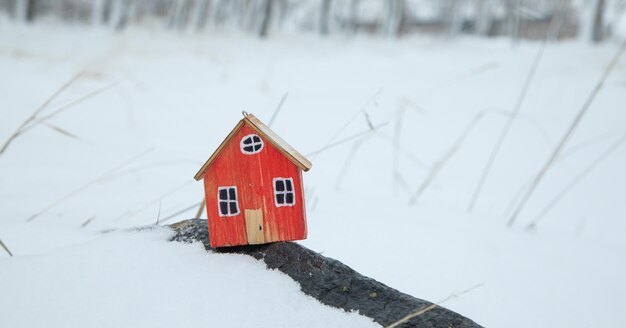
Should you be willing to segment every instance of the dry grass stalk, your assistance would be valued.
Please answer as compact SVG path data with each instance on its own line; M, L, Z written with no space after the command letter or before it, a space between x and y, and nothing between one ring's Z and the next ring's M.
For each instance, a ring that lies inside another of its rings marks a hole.
M23 129L29 125L32 122L36 120L38 115L55 99L70 86L84 75L86 71L84 70L75 75L58 89L39 106L26 120L21 123L15 131L4 143L0 149L0 155L4 154L4 153L15 139L23 133Z
M290 93L285 93L281 99L270 120L268 124L268 127L271 127L277 116L280 110L282 109L283 105L289 94Z
M419 309L412 313L389 325L384 328L393 328L397 327L413 318L423 314L427 312L436 308L442 304L452 299L460 296L480 287L484 286L484 283L480 283L470 288L457 293L453 293L447 297L437 302L425 307Z
M349 169L358 150L363 143L367 137L366 138L360 139L354 142L349 154L347 156L341 169L335 184L334 189L339 190L344 177L346 176Z
M133 217L151 206L162 201L162 199L180 190L190 184L193 181L187 181L175 187L170 189L163 193L141 206L135 209L127 211L113 219L118 220L124 218L129 218Z
M195 218L200 218L202 214L204 211L206 204L206 199L207 198L203 197L199 207L198 206L198 211L196 213Z
M188 160L168 160L164 161L153 162L146 164L134 166L128 169L120 170L109 176L103 181L113 180L124 176L133 174L137 174L146 170L157 167L166 166L186 164L193 166L194 168L202 165L203 164L196 161Z
M443 167L452 157L458 150L469 134L484 116L485 112L481 111L475 115L469 123L468 123L454 143L442 157L433 164L427 176L409 201L409 205L414 205L418 201L422 194L429 186Z
M619 129L604 133L595 137L593 137L565 149L561 152L560 157L565 158L571 156L571 155L589 147L602 142L608 139L615 137L616 135L620 135L624 134L624 129Z
M315 188L305 187L305 193L304 191L305 197L305 199L311 200L315 200L317 197ZM306 203L305 201L305 205L310 212L313 207L314 206L312 206L314 202L307 201Z
M318 155L321 151L326 149L331 148L339 143L347 141L348 137L339 142L334 142L341 134L345 129L347 127L365 111L371 103L373 103L378 96L382 93L383 89L381 88L360 108L354 113L352 117L351 116L326 143L322 148L322 149L309 154L306 156L312 158Z
M1 239L0 241L0 245L9 255L9 256L13 257L13 255L8 248L2 241Z
M491 170L497 156L517 116L521 109L540 62L543 56L547 41L545 39L535 56L518 97L512 114L501 131L496 142L493 147L486 164L482 172L477 185L473 193L469 204L467 210L472 212Z
M411 191L409 187L409 185L406 179L401 173L402 172L396 172L396 173L393 178L401 189L406 193L406 195L410 197L411 195Z
M84 228L85 227L93 221L96 217L97 216L93 216L89 218L81 224L81 228Z
M531 183L530 187L526 192L518 205L513 212L507 224L510 228L512 226L539 184L544 176L557 158L565 145L590 107L598 93L602 88L606 80L618 62L626 47L626 41L623 41L618 50L606 68L600 79L575 117L562 137L560 141L542 167L537 173Z
M87 100L106 91L120 84L124 80L119 80L108 84L100 88L86 94L54 110L49 114L35 121L39 122L47 120L65 111L70 108Z
M122 82L121 80L109 84L101 88L95 90L79 98L52 111L51 113L40 118L36 118L32 120L30 125L23 127L20 131L20 135L27 131L30 130L39 124L48 124L45 122L66 110L82 102L103 92L108 90Z
M311 212L315 212L315 211L319 202L319 197L315 196L313 199L313 200L310 207L312 209L310 210Z
M405 158L409 160L418 167L425 170L427 166L424 161L417 157L408 149L403 147L397 143L396 148L399 154L404 155ZM383 140L393 145L393 138L387 134L377 131L375 135L379 137Z
M315 151L311 152L306 155L306 157L312 157L317 155L329 149L330 149L347 142L353 140L373 132L382 127L386 125L387 125L387 123L383 123L373 127L374 129L369 128L366 130L355 134L345 138L333 143L327 145Z
M159 202L159 206L158 210L157 217L155 225L159 225L160 216L161 214L162 202Z
M524 191L525 190L530 186L531 180L529 177L516 191L511 199L508 203L503 213L503 216L508 216L513 210L516 204L518 203L522 196Z
M530 116L520 113L515 114L511 111L499 110L494 110L489 112L497 115L501 115L508 118L514 115L516 120L521 121L523 120L529 123L537 130L544 141L550 148L554 146L555 142L554 142L545 128L541 124L538 120Z
M344 164L342 168L335 184L335 190L339 190L344 177L346 176L349 169L360 147L363 143L370 135L365 137L354 142L350 152L345 159ZM365 119L370 131L374 131L376 129L372 123L367 113L364 113Z
M52 124L45 122L44 121L43 125L49 128L54 131L59 133L62 135L75 140L82 140L78 136L62 128Z
M529 229L534 229L545 215L555 206L581 181L615 151L626 141L626 135L623 135L604 152L582 171L570 181L570 183L557 194L542 210L535 219L535 220L526 227Z
M425 100L441 91L442 91L455 84L467 79L491 70L497 68L498 64L495 62L491 62L475 67L473 67L468 70L461 73L445 81L436 85L425 92L418 96L419 101Z
M400 140L401 136L403 123L406 110L403 106L397 111L392 140L392 181L394 196L397 191L398 179L402 177L399 171L399 153L398 149L400 144Z
M569 157L574 154L606 139L614 136L622 130L618 130L607 133L601 135L584 141L569 148L561 152L558 158L565 160ZM514 195L509 202L504 212L504 216L508 216L513 210L516 204L518 203L522 196L524 191L530 186L531 182L531 178L530 178L519 188L518 188Z
M40 215L53 208L64 201L76 195L94 185L102 181L112 174L136 160L150 152L153 148L150 148L134 156L118 165L97 178L83 185L71 192L54 201L26 219L27 222L29 222L40 216Z
M201 203L202 202L199 202L178 211L166 217L160 221L162 223L167 221L181 214L191 210L198 207Z
M391 138L392 146L392 177L394 192L395 193L397 189L397 182L402 182L406 183L399 170L399 158L400 150L411 157L413 162L422 168L426 168L424 162L416 158L408 151L401 148L400 141L401 132L404 121L404 116L406 112L406 108L416 107L424 112L428 112L422 109L418 104L412 104L412 107L403 107L399 109L397 114L393 137ZM418 96L419 100L422 101L451 86L462 81L491 70L497 68L498 64L494 62L490 62L476 67L473 67L466 71L439 84Z

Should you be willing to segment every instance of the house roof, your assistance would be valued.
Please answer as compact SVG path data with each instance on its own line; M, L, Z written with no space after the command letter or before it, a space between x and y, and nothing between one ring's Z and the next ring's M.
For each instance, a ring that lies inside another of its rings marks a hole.
M304 171L308 171L312 167L312 163L287 143L275 133L271 129L252 114L245 114L244 118L241 120L227 136L196 174L193 178L198 181L203 179L204 174L213 161L218 157L221 152L242 127L246 124L266 139L294 164Z

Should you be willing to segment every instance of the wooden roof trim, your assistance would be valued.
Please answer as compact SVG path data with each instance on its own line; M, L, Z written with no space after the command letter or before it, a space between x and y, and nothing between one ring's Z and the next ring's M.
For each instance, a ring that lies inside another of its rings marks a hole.
M225 147L228 143L243 126L245 124L243 119L238 122L238 123L222 142L214 152L195 175L194 179L198 181L202 180L204 174L210 165L217 157Z
M267 126L252 114L248 114L243 119L256 131L267 138L279 151L305 172L309 170L312 166L312 163L275 133Z
M304 171L308 171L312 167L312 163L292 147L276 134L267 126L252 114L247 114L235 127L222 142L215 151L195 175L194 179L198 181L202 180L204 174L210 165L219 155L228 143L243 126L244 124L248 124L251 128L264 137L275 147L292 162L297 166Z

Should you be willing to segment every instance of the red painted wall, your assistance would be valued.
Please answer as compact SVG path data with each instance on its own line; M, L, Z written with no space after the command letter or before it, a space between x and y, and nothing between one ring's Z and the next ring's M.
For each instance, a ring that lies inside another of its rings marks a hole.
M296 240L306 239L307 232L301 170L262 136L256 133L249 125L245 124L224 148L205 173L204 180L209 231L211 247L242 245L248 244L246 230L245 209L263 209L265 242ZM240 214L236 216L224 217L219 216L218 199L217 191L219 186L237 186ZM293 179L295 194L295 206L276 207L274 200L274 192L273 179L279 177ZM263 149L258 153L250 155L243 154L240 149L240 143L242 138L250 134L257 134L264 142Z

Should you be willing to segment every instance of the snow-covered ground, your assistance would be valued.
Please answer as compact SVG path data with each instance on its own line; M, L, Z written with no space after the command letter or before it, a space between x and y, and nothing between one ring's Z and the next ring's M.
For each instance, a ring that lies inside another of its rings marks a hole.
M481 286L442 304L488 327L574 327L611 326L626 321L626 220L626 148L621 144L548 212L531 232L525 229L555 196L626 133L626 58L619 63L563 152L511 229L506 227L511 207L552 150L598 80L618 45L610 42L600 46L569 42L548 45L525 101L473 211L466 210L493 143L512 110L539 43L512 44L506 40L409 38L398 41L368 38L323 40L309 36L278 36L267 42L237 35L191 35L142 30L113 34L107 31L53 26L18 27L0 24L0 142L4 142L33 111L78 72L85 72L43 111L40 118L88 94L114 84L109 89L71 106L18 137L0 157L0 238L16 256L0 252L0 327L139 326L147 327L213 323L222 326L305 327L374 325L367 318L331 309L297 292L298 286L284 275L266 269L245 256L205 254L199 245L168 244L165 231L100 233L104 230L172 222L194 216L195 209L167 218L201 201L204 190L192 177L246 110L268 123L283 95L289 94L271 127L303 154L312 154L330 144L384 123L379 129L310 156L314 168L305 175L310 238L301 243L406 293L435 302L477 285ZM434 165L453 150L416 204L409 202ZM455 151L453 146L471 121L477 121Z

